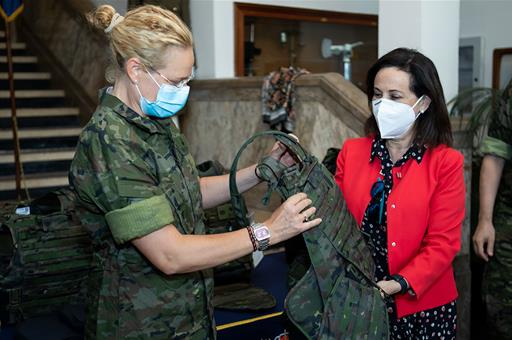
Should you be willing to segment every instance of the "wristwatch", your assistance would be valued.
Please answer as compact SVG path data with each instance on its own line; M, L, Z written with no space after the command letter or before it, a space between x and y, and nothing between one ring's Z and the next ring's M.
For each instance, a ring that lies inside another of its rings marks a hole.
M408 283L403 276L399 274L394 274L396 275L392 275L391 278L400 284L401 288L400 292L398 293L402 294L406 293L409 288L409 284Z
M254 223L250 225L250 229L256 241L257 245L257 250L263 251L269 247L269 240L271 235L270 231L267 226L261 223Z

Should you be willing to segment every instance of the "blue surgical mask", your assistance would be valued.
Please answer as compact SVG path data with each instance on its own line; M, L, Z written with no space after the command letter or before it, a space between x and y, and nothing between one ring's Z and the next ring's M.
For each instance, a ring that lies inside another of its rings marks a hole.
M190 89L189 85L176 86L168 84L158 84L158 83L149 72L147 72L152 79L159 87L158 93L155 101L151 101L142 96L141 91L136 83L136 87L139 93L140 97L139 103L142 110L146 115L159 118L166 118L171 117L178 113L185 105L187 101Z

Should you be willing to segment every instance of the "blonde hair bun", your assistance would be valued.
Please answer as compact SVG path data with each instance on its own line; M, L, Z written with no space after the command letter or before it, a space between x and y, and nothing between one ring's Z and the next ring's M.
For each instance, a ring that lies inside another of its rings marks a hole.
M108 28L111 23L113 18L117 11L110 5L102 5L86 15L88 22L94 27L102 31L104 31Z

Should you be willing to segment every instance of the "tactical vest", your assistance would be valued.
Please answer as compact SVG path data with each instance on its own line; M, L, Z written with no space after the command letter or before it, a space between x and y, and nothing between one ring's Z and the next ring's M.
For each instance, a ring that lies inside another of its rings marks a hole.
M85 284L91 264L92 249L88 234L77 217L74 204L75 200L73 193L68 189L61 189L33 201L28 208L27 215L16 214L16 204L5 204L1 207L0 226L0 293L2 301L2 321L17 322L27 318L52 312L67 304L78 304L84 302L85 292Z
M245 207L236 185L236 173L237 163L243 150L259 136L273 136L287 147L299 160L297 164L287 167L270 157L263 158L258 165L261 178L268 182L269 188L263 202L268 201L270 193L276 190L284 200L300 191L306 193L317 209L316 216L321 217L323 221L320 225L302 234L307 248L311 264L305 275L290 290L285 301L285 308L288 317L308 339L388 339L388 319L385 300L373 280L374 266L371 255L354 219L349 212L340 190L328 170L313 156L308 153L294 140L284 133L273 131L266 131L255 135L245 142L235 157L230 174L230 188L233 205L241 224L247 223L247 217L243 215Z

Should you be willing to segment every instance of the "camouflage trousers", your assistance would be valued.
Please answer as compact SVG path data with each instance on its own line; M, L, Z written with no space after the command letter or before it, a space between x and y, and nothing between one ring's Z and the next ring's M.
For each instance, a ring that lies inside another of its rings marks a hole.
M487 328L491 339L512 339L512 217L499 216L494 219L494 225L496 233L496 237L494 249L494 255L486 266L483 279L483 299L486 306L487 318Z

